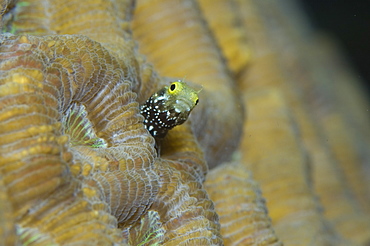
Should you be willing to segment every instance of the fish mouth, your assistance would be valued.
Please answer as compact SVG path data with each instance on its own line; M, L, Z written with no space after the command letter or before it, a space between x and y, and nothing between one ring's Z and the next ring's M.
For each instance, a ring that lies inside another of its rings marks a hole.
M192 110L195 105L191 104L193 103L187 99L178 98L180 99L176 99L174 106L176 112L190 112Z

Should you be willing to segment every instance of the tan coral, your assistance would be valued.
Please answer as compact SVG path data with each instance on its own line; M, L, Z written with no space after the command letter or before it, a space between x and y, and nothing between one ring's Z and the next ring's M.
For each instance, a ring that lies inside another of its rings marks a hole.
M27 245L76 244L104 244L221 245L264 243L268 245L280 244L278 238L287 245L356 245L341 239L343 235L360 243L367 243L368 224L366 211L356 210L359 200L366 205L366 189L356 184L360 171L355 146L364 142L360 130L342 134L346 124L335 129L323 128L325 133L333 137L343 136L343 144L327 146L323 143L313 119L320 119L324 126L344 121L332 120L307 104L305 93L311 89L291 82L302 69L299 62L291 63L301 55L295 57L284 48L290 34L291 26L285 23L279 28L269 25L265 17L284 22L280 6L291 7L262 1L218 0L212 9L205 0L200 0L201 11L196 1L178 0L138 1L135 13L133 1L86 1L81 9L81 1L68 0L61 6L58 0L42 1L32 0L12 8L15 3L3 1L1 6L10 6L0 13L8 12L3 19L5 29L16 32L17 36L1 35L1 51L0 130L1 134L0 191L1 211L0 233L11 243L17 241ZM156 69L164 76L182 78L203 86L199 104L186 124L171 130L156 152L153 139L144 129L138 107L151 93L171 79L158 77ZM246 131L241 148L243 162L234 165L218 167L207 176L208 167L215 167L231 157L241 137L244 110L238 96L238 89L249 104L250 118L244 125ZM247 213L234 199L240 190L242 201L251 190L256 213L239 221L234 219L236 214ZM349 187L336 172L342 173L329 154L333 148L340 160L350 160L354 165L342 174L352 180ZM260 184L272 218L272 229L262 199L245 167L249 167ZM321 196L322 205L331 211L322 213L315 192ZM225 18L212 17L224 5ZM244 68L251 50L254 55L248 70ZM148 58L138 54L133 34L137 39L140 49ZM328 190L334 191L340 207L332 200ZM222 50L234 75L230 73L224 62ZM221 183L225 197L216 196ZM346 192L357 194L357 199L350 199ZM349 156L339 150L349 146ZM27 33L52 36L28 37ZM210 198L202 185L205 179ZM205 19L218 40L214 40ZM239 88L233 80L234 76L239 78ZM366 158L366 148L361 148L362 156ZM328 221L340 232L332 231ZM342 88L349 88L343 79ZM360 108L360 101L351 108ZM359 115L359 111L349 114L342 115ZM241 189L231 188L237 183ZM234 210L226 209L229 203ZM287 169L278 169L280 164ZM130 26L133 17L133 31Z
M2 97L2 105L8 105L11 99L13 105L2 110L2 125L11 126L12 138L6 138L9 143L3 143L2 152L2 169L7 189L11 195L12 206L22 233L36 233L36 243L53 234L52 242L64 244L76 240L76 235L82 239L89 234L107 231L106 235L100 238L101 242L118 242L122 241L116 229L107 229L117 226L117 220L111 214L110 204L103 204L104 199L98 200L97 188L88 181L94 171L102 171L98 162L94 163L94 156L82 147L74 149L68 147L67 137L63 135L60 121L63 117L62 113L73 100L84 103L93 116L95 101L82 93L85 88L77 83L84 81L75 78L84 75L73 70L78 52L68 55L67 51L70 44L74 49L78 45L95 48L93 41L82 37L50 37L45 40L39 38L22 36L13 36L3 43L2 54L9 54L7 61L2 63L2 69L8 69L2 81L3 92L11 92L11 95ZM147 143L147 160L141 158L133 162L134 157L126 154L126 159L116 160L123 176L127 171L125 167L129 163L136 164L145 174L136 174L145 179L155 181L155 172L151 170L150 157L154 158L153 142L149 135L144 142L140 132L146 133L141 125L135 126L141 118L132 94L116 96L114 91L121 94L121 89L127 87L123 82L121 87L117 86L109 90L112 96L128 106L120 108L122 117L116 117L113 110L105 117L112 117L109 123L105 118L95 117L91 119L96 127L109 144L115 146L117 142L135 145L134 136L142 144ZM43 53L43 47L52 41L64 43L64 55L62 59L54 59L54 63L48 63L52 58ZM149 206L147 198L156 195L155 185L150 185L145 193L136 200L133 205L142 204L144 209ZM112 158L114 154L100 152L96 161L105 162ZM18 49L26 41L35 48L31 52ZM42 76L30 76L23 72L25 66L29 67L25 71L40 71ZM7 113L8 108L21 109L26 110L18 110L21 114ZM16 119L23 128L15 128L15 124L8 124ZM86 222L85 229L69 230ZM59 76L71 68L62 82ZM42 59L35 59L32 52L37 52ZM106 100L110 99L103 93L98 94ZM21 219L28 210L32 211L28 216ZM43 206L35 206L41 198ZM106 135L112 132L116 132L109 139ZM137 173L133 165L130 173ZM123 118L122 112L132 119ZM122 129L126 129L124 134L118 134ZM93 88L87 91L95 95ZM122 203L121 209L129 205ZM69 86L77 81L74 88ZM36 106L38 114L33 114ZM60 95L66 95L65 90L71 97ZM129 141L124 140L130 135ZM121 70L116 70L118 76ZM89 157L83 155L89 153ZM112 106L108 103L106 107ZM120 128L115 127L119 124Z
M220 217L221 229L221 233L223 237L225 245L282 245L273 231L271 222L268 216L264 200L256 182L252 180L251 175L243 165L236 163L227 163L210 171L205 182L205 187L211 198L215 204L216 210Z
M12 207L7 195L4 183L3 184L2 176L0 176L0 230L0 235L3 240L2 244L9 245L14 245L16 241L16 229L14 223L14 216L12 212Z
M351 83L350 77L339 76L335 78L327 77L347 69L337 67L333 60L326 62L328 56L319 56L330 48L322 48L321 43L313 43L312 37L304 35L310 30L305 29L304 24L297 21L288 20L285 15L281 14L280 5L271 4L268 8L268 17L279 20L281 28L271 27L266 29L266 34L273 33L280 36L279 42L271 42L271 50L284 50L285 52L276 52L276 61L285 66L281 66L281 74L294 93L300 95L300 100L295 99L291 105L296 118L305 148L309 151L310 162L313 172L313 185L322 198L326 216L331 214L329 219L343 235L358 242L363 243L369 240L368 235L369 227L367 216L358 205L359 200L365 205L369 196L366 192L366 179L361 171L362 167L357 151L364 147L356 147L355 141L350 139L356 136L349 125L343 127L348 121L344 125L344 118L361 108L365 105L357 103L354 110L343 111L344 106L340 106L340 101L335 98L338 85L349 87L357 83ZM352 98L350 105L360 101L361 95L353 90L346 90L345 95ZM306 118L302 118L303 114L297 110L297 105L301 104L300 108L306 108ZM358 113L356 119L362 119L362 123L367 121L364 114ZM266 12L266 6L262 3L257 5L260 11ZM364 127L354 127L365 134L370 131ZM290 5L290 12L298 14L294 5ZM357 183L357 187L349 184L346 177L352 177L352 184ZM353 192L364 194L356 197L352 196ZM337 158L335 152L341 156L350 159ZM331 64L324 68L323 64ZM331 123L325 122L325 119L330 120ZM329 85L335 81L335 86ZM290 89L284 88L284 93ZM357 144L362 143L357 139ZM343 144L348 146L343 149ZM341 110L343 115L338 114ZM347 170L341 167L346 166ZM350 231L345 232L345 228Z
M209 34L210 30L205 25L196 1L162 0L151 1L141 0L137 4L134 14L133 25L133 37L139 41L139 50L148 57L148 61L152 63L161 74L172 77L184 78L200 85L204 88L200 95L200 104L193 110L191 118L194 131L204 151L209 166L213 167L230 158L232 152L238 144L241 132L241 125L243 118L243 109L237 95L235 83L229 74L214 40ZM205 134L211 131L218 134ZM228 133L223 129L229 129Z
M237 75L246 69L246 65L252 61L252 50L247 37L247 31L243 25L241 16L242 14L239 10L237 3L233 0L226 1L222 0L198 0L199 5L205 18L223 53L227 61L228 66L233 73L233 74Z
M362 236L368 234L369 228L361 217L368 216L358 209L358 200L350 198L351 188L345 182L330 149L322 136L326 134L323 125L319 124L315 115L321 111L327 116L327 108L333 106L333 93L329 91L322 99L320 96L312 98L318 92L325 91L322 86L317 86L317 78L328 87L329 82L324 79L323 72L328 73L328 67L325 67L316 56L311 56L314 52L307 48L311 37L307 33L312 34L301 20L297 10L292 2L288 5L283 5L276 3L268 3L261 1L238 1L244 13L245 26L255 35L250 35L251 42L254 46L254 62L246 73L241 77L242 85L252 91L258 91L263 88L274 88L284 97L292 118L297 124L297 140L307 152L309 158L306 163L308 169L303 172L314 175L312 180L310 175L307 184L311 192L319 192L323 197L325 211L329 213L343 211L335 220L332 216L329 221L336 224L335 229L340 225L343 229L339 230L342 236L352 234L348 238L363 243L369 240ZM333 144L340 143L334 139L346 132L344 128L332 130ZM359 161L352 161L355 172L359 172ZM357 233L343 233L346 227L353 228ZM270 177L262 175L260 179L268 185ZM264 22L265 18L277 20L269 25ZM284 10L294 14L286 17ZM317 52L320 46L310 46ZM246 140L251 146L255 146L251 140ZM331 194L339 200L330 199ZM360 199L367 199L369 195L365 195ZM358 180L362 180L361 175L357 175ZM297 217L297 223L303 218ZM267 200L269 200L268 194L265 193ZM361 190L366 190L366 184ZM271 40L272 35L277 39ZM344 215L351 212L351 216ZM335 196L331 191L336 191ZM350 97L356 97L355 93ZM329 99L323 102L323 98ZM270 210L273 218L273 210ZM346 246L351 243L345 242ZM277 153L276 159L280 157ZM352 149L355 146L350 144ZM254 105L250 105L251 110ZM320 189L316 190L319 185Z
M297 136L297 129L289 114L287 106L277 90L267 90L246 94L246 99L249 106L249 117L247 134L243 141L242 148L249 150L242 159L248 163L248 167L253 173L258 181L260 182L263 193L267 200L267 205L275 229L278 236L285 242L292 245L325 245L330 243L330 240L335 238L329 230L319 210L319 205L315 199L309 181L310 178L307 172L307 158ZM274 122L273 126L268 122ZM269 138L268 142L264 141Z
M162 223L167 232L169 239L165 240L163 245L180 245L188 243L195 245L222 245L222 238L219 231L220 227L213 203L202 186L206 173L208 169L201 150L191 131L189 124L185 124L175 128L169 132L165 140L161 149L163 159L156 162L156 169L161 176L161 187L159 191L158 199L153 204L152 209L158 210L163 219Z
M111 242L124 242L123 238L117 235L114 227L118 226L123 229L137 221L151 205L158 190L158 176L154 172L154 141L143 127L134 90L140 91L138 63L131 45L134 42L119 36L111 42L107 39L105 45L110 51L85 36L51 36L47 38L36 38L31 36L13 37L6 38L4 48L17 49L18 42L30 43L24 49L32 51L25 54L21 52L15 54L25 59L33 59L33 54L37 54L38 62L34 69L36 73L22 77L16 77L18 73L11 73L11 78L5 77L3 85L8 86L7 81L13 79L26 86L34 82L41 94L51 95L44 101L51 102L50 119L61 120L65 125L58 128L48 127L49 131L56 130L55 134L67 133L77 141L70 142L63 136L64 142L73 154L61 154L69 157L64 164L66 178L61 181L68 181L69 185L62 189L46 185L50 197L58 196L58 207L68 209L64 212L51 213L56 201L45 199L45 205L35 210L33 216L28 216L25 221L17 221L25 230L20 233L35 239L34 243L45 241L65 244L69 242L76 242L78 234L83 242L89 234L107 230L106 225L114 229L99 239L96 244ZM166 172L178 173L180 177L167 184L175 186L174 192L179 193L179 199L168 205L182 206L184 215L182 220L178 212L166 212L163 207L157 207L166 223L166 240L177 246L181 241L192 241L221 243L217 218L212 205L201 185L206 170L201 152L198 147L196 150L188 150L186 158L192 158L195 153L194 164L197 171L198 162L203 163L203 168L195 176L187 174L187 169L180 171L188 162L178 165L178 158L171 161L157 159L157 172L164 177ZM211 230L197 230L190 234L185 233L183 224L193 217L198 219L204 228L215 228ZM86 133L91 133L89 137L93 138L97 137L105 141L107 148L92 149L90 141L78 141ZM59 28L58 19L51 15L51 32L61 32L67 24L62 21ZM94 226L78 229L80 225L91 220L103 223L98 228ZM3 67L13 64L20 74L24 74L23 63L18 64L16 59L14 63L4 62ZM67 233L62 225L76 229ZM115 56L109 53L118 49L122 51ZM191 204L184 201L189 192ZM55 217L58 213L64 216L57 216L60 221L56 224ZM81 16L75 13L80 18L87 10L81 9ZM175 233L177 226L182 234ZM87 32L90 36L94 37L94 32ZM72 199L72 205L64 205ZM50 233L55 234L54 238L49 237ZM174 175L167 175L171 180ZM63 197L59 194L65 190ZM58 150L50 149L57 154ZM32 3L28 7L36 7ZM77 26L78 32L83 32ZM37 216L40 221L34 221ZM156 200L161 201L160 195ZM124 41L115 46L120 41Z
M361 95L358 81L353 81L354 76L345 75L351 72L337 64L340 53L337 49L335 56L331 51L334 47L329 47L321 38L315 42L315 48L308 44L311 56L307 57L308 63L321 79L313 81L314 91L307 100L312 108L316 119L320 125L321 141L325 143L325 149L330 155L330 161L314 167L317 171L313 173L314 185L325 208L325 215L335 226L338 231L345 237L361 244L369 240L370 222L368 207L370 197L366 177L366 171L368 147L366 135L370 134L370 130L366 125L370 119L357 110L366 111L364 102L365 98ZM316 64L315 59L319 59L328 64L333 64L332 70L339 72L331 73ZM323 47L319 52L316 47ZM350 102L348 96L352 96Z
M41 198L44 192L50 197L58 196L58 207L67 211L55 211L55 199L46 199L44 206L34 209L33 216L29 216L24 220L16 221L24 228L30 228L21 233L35 232L38 241L46 240L48 233L61 233L52 239L56 243L65 243L76 240L76 235L83 237L84 233L96 233L100 230L107 230L104 225L125 227L137 221L151 205L158 190L158 181L153 169L154 157L154 141L143 127L137 103L133 101L135 97L124 80L120 80L122 71L111 69L111 73L118 72L116 83L101 83L105 87L96 86L84 93L84 86L88 87L90 80L78 79L66 80L64 85L56 87L48 80L44 83L33 82L35 76L19 76L12 71L5 77L3 87L20 84L37 91L42 95L48 95L42 103L48 100L52 102L50 110L43 110L52 114L48 117L41 117L40 122L31 114L30 124L42 124L44 119L52 123L65 116L57 114L69 108L68 98L64 97L67 103L54 99L65 91L70 91L72 102L85 105L88 117L92 123L98 136L104 139L110 147L93 149L89 146L70 146L73 159L62 153L61 156L67 156L63 166L56 163L52 167L60 172L55 172L48 166L52 163L47 159L43 162L35 162L42 168L46 168L45 182L59 181L61 188L42 183L46 189L36 189L28 183L29 191L25 193L19 193L25 185L15 188L4 183L16 195L26 194L33 197L23 197L22 207L26 206L24 199L32 201L34 196ZM176 245L182 240L195 240L206 241L218 232L217 218L211 202L204 191L199 193L206 168L196 176L187 176L187 170L178 172L178 158L171 161L173 167L166 167L166 161L158 159L158 166L164 170L157 169L158 174L165 175L166 169L183 174L174 182L175 192L180 192L180 199L174 202L182 206L186 217L182 220L177 218L179 212L173 213L160 212L169 220L173 217L177 220L175 228L190 220L188 216L197 216L208 229L214 223L214 232L190 235L183 239L176 234L170 234L175 230L173 225L167 228L167 237L174 240ZM80 61L78 50L79 45L96 48L95 43L83 36L68 36L50 37L45 40L32 37L20 37L12 36L3 45L11 50L25 40L36 46L41 57L43 44L52 41L64 43L64 55L60 62L47 63L52 57L35 64L43 70L50 71L49 66L53 67L53 72L66 70L70 72L68 78L95 78L85 73L78 73L71 68L75 66L74 60ZM55 139L58 143L67 144L67 138L62 136L60 142L53 134L62 134L60 123L58 128L46 126L32 131L33 135L52 131L50 137L42 141ZM54 148L35 145L28 151L19 156L21 160L33 153L58 154L58 144ZM67 233L64 228L70 228L92 220L102 224L98 227L86 227L83 231L76 229ZM27 57L27 53L19 52L13 62L2 63L8 69L14 64L16 71L22 72L18 57ZM186 196L188 192L192 196L195 214L188 213L193 209L181 197ZM124 239L109 232L102 240L113 240L117 242ZM4 128L7 132L17 130L16 124L9 125L5 118ZM9 161L4 154L10 150L3 148L2 162L7 168ZM37 186L42 180L38 170L34 179ZM198 162L204 163L201 155L194 159L196 171ZM35 206L31 204L17 213L17 218L26 212L25 209ZM64 179L55 179L49 174L66 175ZM85 80L84 84L68 88L68 84L79 83ZM5 180L14 180L14 175L5 174ZM186 158L191 158L196 152L190 149ZM14 100L12 105L22 107L21 102ZM58 85L63 82L52 77L52 81ZM12 119L18 115L3 113ZM70 47L77 52L65 53ZM13 90L9 90L14 98L18 96ZM191 189L182 191L181 184ZM65 203L71 203L71 199L76 201L66 208ZM26 166L32 166L34 162L24 162ZM55 217L59 213L58 220L63 221L56 224ZM28 140L21 135L23 144ZM164 207L155 207L161 212ZM60 70L54 70L61 63ZM23 180L24 172L18 179ZM85 54L89 49L81 49ZM19 126L27 122L19 121ZM44 139L41 135L36 141ZM29 87L32 82L37 86ZM207 210L203 217L203 208ZM21 110L22 116L27 114ZM104 51L100 53L109 56ZM70 168L72 176L68 175ZM10 100L6 96L3 100ZM172 179L174 175L167 175ZM63 185L63 181L70 185ZM100 89L99 93L93 92ZM100 112L94 109L100 108ZM101 112L106 112L103 116Z

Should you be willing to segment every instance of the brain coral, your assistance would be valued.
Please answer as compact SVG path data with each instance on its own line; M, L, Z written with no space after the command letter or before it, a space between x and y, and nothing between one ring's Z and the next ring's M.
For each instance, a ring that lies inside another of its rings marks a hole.
M2 183L6 190L4 211L13 215L4 226L10 243L17 241L24 244L88 244L126 243L135 244L156 242L171 245L189 242L196 244L221 244L218 219L211 201L202 186L207 169L203 154L189 126L183 126L171 134L163 145L161 156L157 156L154 146L154 140L143 127L143 118L139 112L137 94L144 99L163 82L137 52L124 23L126 16L122 16L131 7L122 2L107 7L102 1L101 6L108 9L99 11L97 7L77 8L78 1L66 3L71 10L75 5L76 11L71 18L84 18L92 14L101 15L108 21L121 18L122 23L117 28L117 33L110 29L110 37L101 35L97 24L91 33L88 26L81 24L82 20L69 21L59 12L44 12L47 6L39 2L23 3L9 11L16 16L11 24L18 35L3 35L1 47L2 61L1 118L2 140L1 157ZM125 10L112 17L111 12L119 6ZM33 10L45 16L32 17ZM20 35L22 33L38 33L39 36ZM99 43L90 39L99 36Z
M357 154L357 145L366 146L367 126L359 120L357 131L345 133L346 114L331 106L343 94L317 91L323 86L311 76L319 72L325 82L327 74L316 65L310 51L299 55L303 41L289 43L285 37L297 35L282 13L293 6L261 1L129 0L67 0L61 5L59 0L1 1L3 33L0 42L0 232L3 245L280 245L348 245L361 245L369 241L368 203L370 199L366 173L361 172L360 157L367 160L366 147ZM144 127L139 107L152 93L171 80L185 78L189 83L202 88L200 102L186 123L171 130L156 150L154 140ZM332 137L338 140L326 145L321 136ZM269 18L281 21L280 29L270 22L265 21ZM332 97L318 106L314 103L328 95ZM300 72L305 65L309 66L313 74ZM355 108L364 107L360 100L353 102ZM291 82L302 76L302 85ZM348 89L347 81L342 80L341 86ZM358 94L356 87L350 87L354 95ZM355 110L349 110L358 117L363 117ZM269 42L275 34L277 42ZM330 60L330 53L323 57Z

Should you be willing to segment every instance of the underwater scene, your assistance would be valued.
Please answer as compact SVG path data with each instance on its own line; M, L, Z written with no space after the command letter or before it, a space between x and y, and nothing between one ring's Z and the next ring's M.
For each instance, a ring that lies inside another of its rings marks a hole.
M370 115L369 96L363 88L362 80L352 68L336 39L313 28L297 0L242 0L0 0L1 27L0 44L0 245L48 246L53 245L131 245L150 246L207 245L370 246Z

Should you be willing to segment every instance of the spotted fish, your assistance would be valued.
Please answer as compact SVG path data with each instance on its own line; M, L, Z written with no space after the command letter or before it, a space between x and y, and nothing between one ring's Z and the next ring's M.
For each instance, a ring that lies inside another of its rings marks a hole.
M154 138L163 138L170 129L185 122L193 108L199 103L198 93L201 91L197 91L190 87L185 82L177 81L172 83L168 86L165 86L157 92L152 95L141 107L141 114L145 117L144 123L145 127L151 134Z

